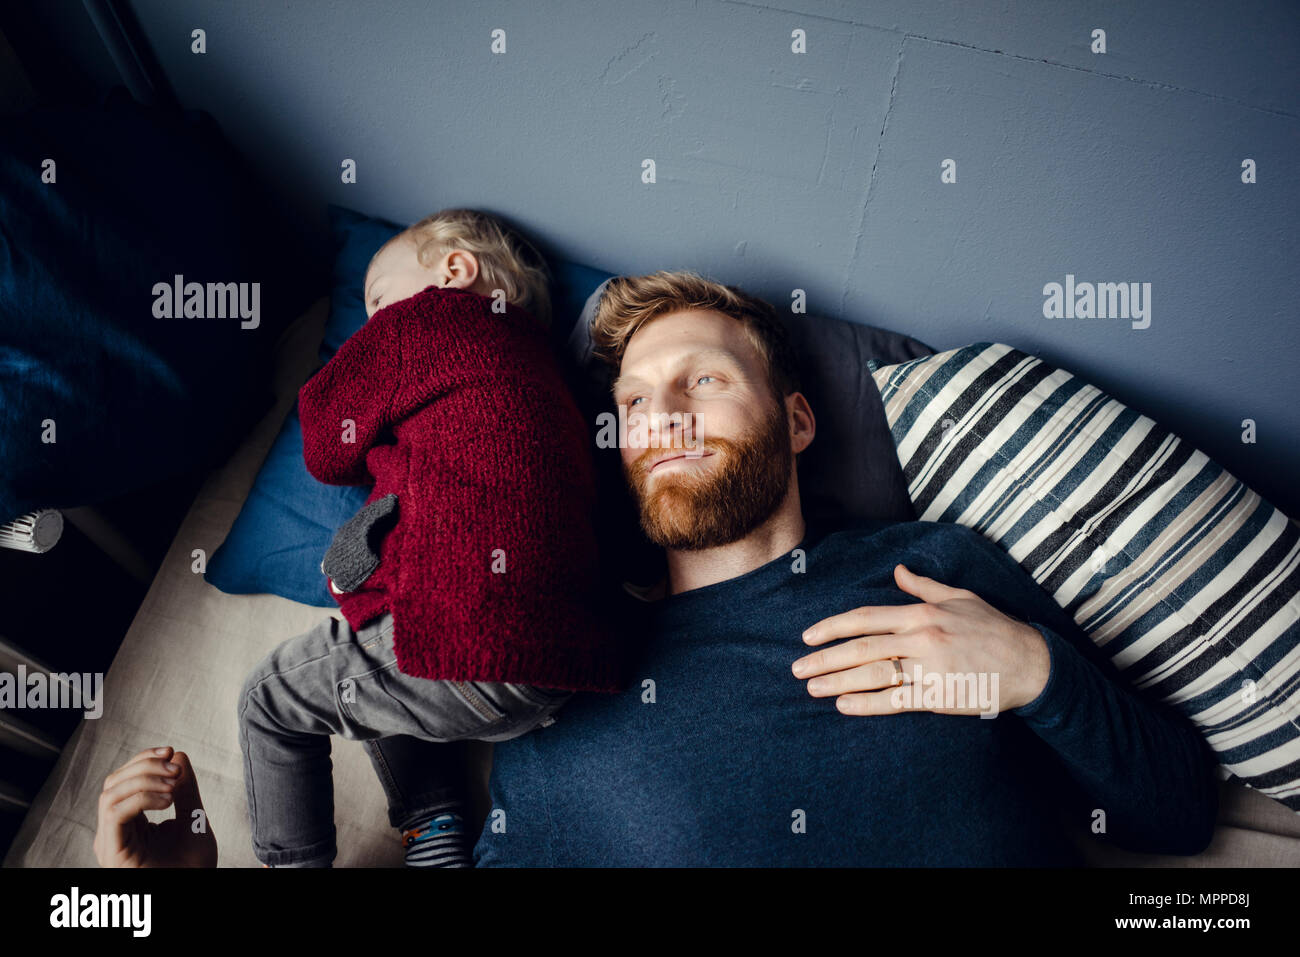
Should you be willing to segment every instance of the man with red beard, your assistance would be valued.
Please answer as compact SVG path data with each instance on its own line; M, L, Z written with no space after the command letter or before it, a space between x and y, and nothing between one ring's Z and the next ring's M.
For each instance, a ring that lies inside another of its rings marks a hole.
M927 522L873 522L838 531L808 528L802 515L796 461L817 430L784 329L768 303L688 272L611 279L591 325L597 354L616 371L611 394L636 438L620 445L622 468L647 538L663 550L667 572L661 587L627 598L626 625L644 630L631 688L618 696L576 695L556 725L494 747L491 814L474 851L478 865L1052 865L1081 863L1059 817L1085 831L1093 808L1106 809L1106 838L1127 848L1185 854L1200 852L1212 837L1218 806L1213 757L1196 729L1182 715L1126 687L1074 621L1002 550L965 526ZM991 678L991 702L900 697L909 677L925 673Z

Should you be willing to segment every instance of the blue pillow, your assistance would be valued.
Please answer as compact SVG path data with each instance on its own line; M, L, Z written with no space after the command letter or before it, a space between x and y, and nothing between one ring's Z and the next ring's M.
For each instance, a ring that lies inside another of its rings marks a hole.
M204 579L222 591L233 594L271 593L310 605L337 608L319 564L337 529L363 506L371 488L328 486L308 474L303 458L301 427L295 403L226 539L209 560ZM404 227L330 204L329 215L334 248L330 313L318 355L323 365L366 321L362 283L373 252ZM566 340L590 293L611 274L585 266L557 260L551 262L553 317L551 335L557 350Z
M322 364L334 355L340 346L364 324L366 319L362 285L371 257L380 247L404 228L385 220L371 218L357 212L331 204L328 208L334 255L331 277L330 312L319 352Z

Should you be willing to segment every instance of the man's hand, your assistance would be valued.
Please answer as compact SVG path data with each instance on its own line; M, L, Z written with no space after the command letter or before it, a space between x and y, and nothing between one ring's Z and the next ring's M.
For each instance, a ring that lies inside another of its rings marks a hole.
M914 681L916 665L925 674L998 674L996 711L1007 711L1032 702L1045 687L1050 671L1050 655L1045 640L1036 628L1002 614L969 590L954 588L911 572L900 564L894 570L899 589L921 599L923 603L892 606L865 606L818 621L804 633L804 642L819 646L843 637L852 639L796 659L791 668L797 677L809 679L808 692L817 697L836 696L840 712L857 715L893 714L908 710L931 710L937 713L976 714L984 710L977 701L967 701L965 707L944 706L922 709L920 688L915 689L912 708L895 705L894 687ZM892 657L898 657L904 673L900 682Z
M186 753L164 747L141 752L106 778L98 806L98 823L93 845L96 858L102 867L215 867L217 863L217 844L205 812L195 816L203 807L194 771ZM175 801L176 817L157 824L149 822L143 812L146 808L162 810Z

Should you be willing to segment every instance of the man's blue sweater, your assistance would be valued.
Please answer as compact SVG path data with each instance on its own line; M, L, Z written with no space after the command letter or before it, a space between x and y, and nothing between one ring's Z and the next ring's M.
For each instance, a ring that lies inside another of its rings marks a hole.
M796 550L737 577L634 607L644 622L631 688L617 695L575 694L552 726L495 745L491 812L473 853L478 866L576 866L1075 865L1081 861L1064 834L1062 818L1081 832L1105 823L1101 838L1135 850L1189 854L1205 849L1219 809L1213 756L1194 726L1168 707L1126 686L1071 618L1001 549L965 526L928 522L876 522L822 536L811 529ZM998 610L1037 626L1050 648L1050 677L1037 700L993 718L917 711L868 717L841 714L832 697L813 698L790 664L810 651L800 633L816 621L864 605L906 604L918 600L895 587L892 568L899 562L921 575L974 592Z

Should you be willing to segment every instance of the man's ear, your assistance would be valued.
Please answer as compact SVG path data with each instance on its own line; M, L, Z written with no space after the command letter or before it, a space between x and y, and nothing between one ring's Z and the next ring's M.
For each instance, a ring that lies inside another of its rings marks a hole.
M442 265L442 272L446 278L445 287L468 289L475 285L479 276L479 265L476 258L472 253L465 250L452 250L444 258Z
M785 405L792 424L792 450L796 456L806 449L812 442L815 436L816 428L815 416L805 396L800 392L795 392L785 397Z

